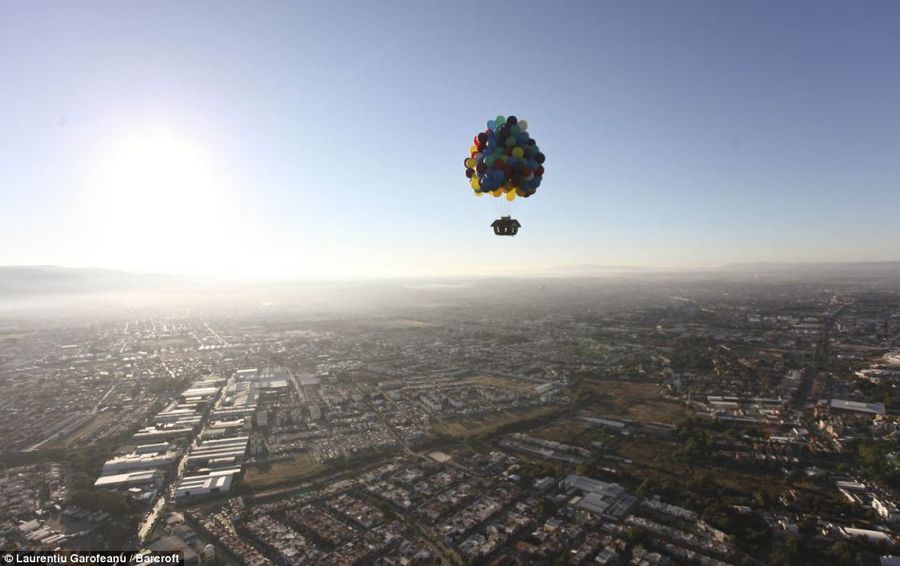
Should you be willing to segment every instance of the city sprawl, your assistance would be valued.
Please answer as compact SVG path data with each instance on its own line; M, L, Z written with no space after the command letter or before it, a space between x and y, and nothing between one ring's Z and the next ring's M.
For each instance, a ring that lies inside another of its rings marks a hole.
M127 309L90 316L9 311L0 317L0 549L179 549L189 564L670 564L871 563L898 552L900 467L900 287L891 282L696 279L602 280L576 278L515 283L506 295L502 282L460 284L404 287L393 304L354 312L272 306Z

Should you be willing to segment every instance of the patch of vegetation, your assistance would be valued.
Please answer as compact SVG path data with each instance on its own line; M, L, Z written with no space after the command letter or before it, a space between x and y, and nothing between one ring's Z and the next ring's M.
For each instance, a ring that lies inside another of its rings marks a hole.
M587 357L605 358L608 354L610 350L609 345L603 342L598 341L591 338L583 339L575 346L575 353L580 356Z

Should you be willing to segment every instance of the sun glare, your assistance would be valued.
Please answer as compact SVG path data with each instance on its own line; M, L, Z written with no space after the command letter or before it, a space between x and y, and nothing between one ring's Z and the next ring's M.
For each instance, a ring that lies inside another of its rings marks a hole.
M224 196L212 165L192 142L168 131L158 130L150 134L132 138L117 146L104 158L95 212L98 216L97 229L102 248L120 264L135 268L198 273L214 271L227 242Z

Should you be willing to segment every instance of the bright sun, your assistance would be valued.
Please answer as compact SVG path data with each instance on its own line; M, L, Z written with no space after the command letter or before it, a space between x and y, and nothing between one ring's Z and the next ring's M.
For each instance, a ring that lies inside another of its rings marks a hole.
M223 195L212 165L189 140L169 132L159 130L147 135L133 138L119 145L108 155L103 163L96 210L98 235L106 256L117 264L131 268L198 273L210 271L209 267L223 259L227 235Z

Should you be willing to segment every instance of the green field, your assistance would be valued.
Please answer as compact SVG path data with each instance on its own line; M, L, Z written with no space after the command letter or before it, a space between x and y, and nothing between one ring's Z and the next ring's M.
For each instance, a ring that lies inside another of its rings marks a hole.
M583 356L604 358L608 355L610 348L608 344L589 338L581 340L576 347L576 354Z

